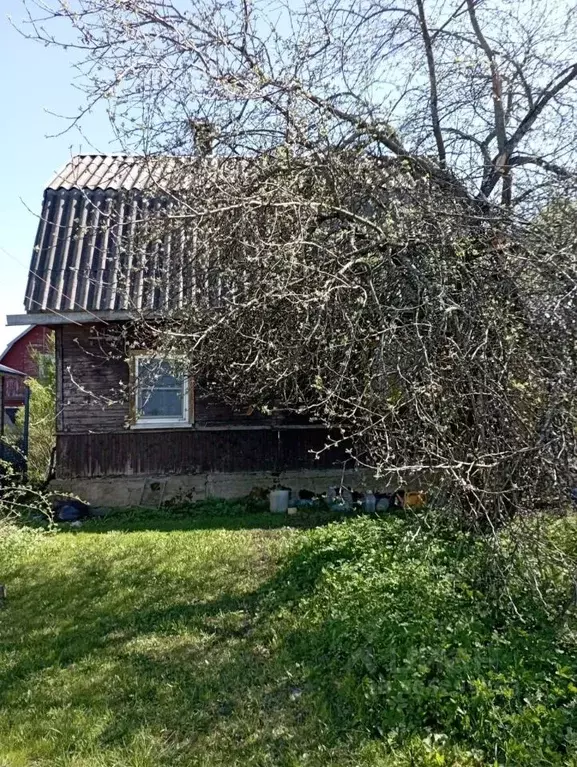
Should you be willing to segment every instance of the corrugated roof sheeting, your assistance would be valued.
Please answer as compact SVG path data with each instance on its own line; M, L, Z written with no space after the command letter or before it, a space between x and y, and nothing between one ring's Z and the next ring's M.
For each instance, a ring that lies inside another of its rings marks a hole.
M251 248L251 243L276 236L282 241L291 215L280 216L277 209L269 217L259 212L276 193L273 185L256 207L248 196L247 209L257 215L242 217L228 201L234 200L240 176L252 183L245 171L251 162L241 158L193 157L141 157L118 155L85 155L72 158L47 186L32 259L25 301L27 313L54 312L164 311L188 304L217 305L225 292L232 295L243 284L244 276L217 272L216 248L221 254L237 247ZM404 205L421 205L421 196L428 193L428 173L419 181L395 162L374 163L369 159L369 169L375 167L382 194L381 206L389 199L402 200ZM218 219L208 220L201 210L207 200L224 200ZM433 186L434 194L445 194L442 185ZM371 214L370 202L360 202ZM215 231L224 221L227 226Z
M46 189L30 269L25 301L26 312L158 310L179 307L186 303L207 301L208 267L206 257L198 252L194 233L183 231L182 223L176 217L178 192L199 184L198 158L106 156L76 156L55 176ZM216 158L203 158L203 173L217 172L220 166Z
M172 182L179 189L186 185L186 176L191 167L191 157L153 156L149 157L122 155L80 155L72 157L47 185L47 190L67 190L76 189L93 190L98 189L146 191L154 187L159 190L170 187ZM204 158L203 163L215 162L214 158Z
M116 190L104 190L48 189L45 194L43 209L34 250L26 295L26 310L32 312L49 310L62 311L90 310L95 311L161 309L182 305L183 301L192 300L194 255L191 251L188 239L175 236L170 224L160 225L161 216L170 216L170 204L136 192L120 193ZM155 224L163 231L162 238L155 236Z

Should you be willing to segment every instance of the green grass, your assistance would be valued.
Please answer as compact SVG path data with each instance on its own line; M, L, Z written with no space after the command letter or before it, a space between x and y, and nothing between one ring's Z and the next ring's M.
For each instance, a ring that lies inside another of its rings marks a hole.
M5 548L2 578L10 590L6 606L0 615L0 766L31 765L139 765L165 765L298 764L308 748L322 752L322 724L310 716L309 702L294 695L296 665L277 656L276 639L261 632L261 604L289 541L296 533L286 526L286 518L265 514L224 514L217 506L214 514L129 513L90 523L79 531L61 532L41 538L28 533ZM307 523L302 516L294 524Z
M360 518L307 529L330 518L320 513L288 520L244 506L218 503L170 512L120 514L86 524L81 530L42 534L24 528L0 538L0 580L8 585L8 599L0 614L0 767L155 767L188 765L359 766L538 764L577 765L577 656L573 614L555 617L550 605L564 598L566 586L559 577L543 608L512 569L510 584L516 605L514 610L491 593L484 546L462 534L433 535L420 521L391 518L384 523Z

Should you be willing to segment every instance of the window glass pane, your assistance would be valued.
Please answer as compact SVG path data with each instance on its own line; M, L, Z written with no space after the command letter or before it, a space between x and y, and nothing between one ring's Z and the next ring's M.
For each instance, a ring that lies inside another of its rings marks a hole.
M144 417L172 417L183 418L183 392L181 386L178 390L174 389L143 389L140 391L139 404L140 415Z
M151 359L140 359L138 363L138 370L139 388L158 388L162 387L175 388L182 388L183 375L174 375L169 361Z

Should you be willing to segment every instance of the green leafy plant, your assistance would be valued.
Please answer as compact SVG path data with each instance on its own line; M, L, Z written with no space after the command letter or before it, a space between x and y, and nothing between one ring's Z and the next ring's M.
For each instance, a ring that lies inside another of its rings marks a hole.
M565 756L574 748L577 729L577 624L574 603L566 602L574 587L568 575L567 560L548 554L546 572L541 569L534 547L516 542L516 554L507 551L502 560L494 553L495 542L454 530L429 528L427 518L358 519L309 532L298 541L270 599L279 606L280 625L275 626L287 658L299 664L303 675L318 692L318 704L336 728L350 728L385 740L405 753L409 743L428 741L438 756L457 746L480 756L481 762L517 765L569 764ZM548 523L548 546L555 550L563 538L569 549L575 546L577 532L574 520ZM510 548L519 531L511 528L502 533L504 548ZM415 763L428 763L423 753Z
M47 479L55 443L56 421L56 385L54 343L53 338L49 343L48 353L43 353L37 350L32 350L31 355L38 367L38 377L25 379L30 391L30 414L28 444L28 475L30 480L35 483L42 483ZM16 423L16 429L17 435L21 436L24 428L24 414L23 410L17 414Z

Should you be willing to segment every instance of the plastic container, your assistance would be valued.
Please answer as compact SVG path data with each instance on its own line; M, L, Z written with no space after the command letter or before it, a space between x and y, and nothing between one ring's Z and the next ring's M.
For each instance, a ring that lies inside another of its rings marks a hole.
M366 513L374 513L376 509L376 497L372 491L368 491L365 495L363 501L363 508Z
M351 510L353 507L353 497L352 493L349 488L343 487L341 489L341 498L343 503L346 510Z
M422 491L410 491L406 493L404 501L405 506L416 508L422 508L426 503L426 494Z
M376 512L384 512L388 511L391 506L391 498L385 495L378 499L376 503Z
M269 498L270 504L270 511L274 513L284 513L288 511L289 501L290 490L279 490L271 490Z

